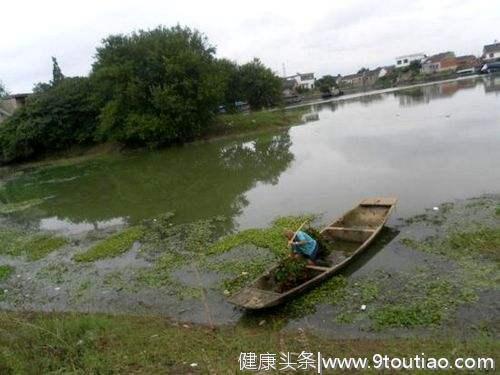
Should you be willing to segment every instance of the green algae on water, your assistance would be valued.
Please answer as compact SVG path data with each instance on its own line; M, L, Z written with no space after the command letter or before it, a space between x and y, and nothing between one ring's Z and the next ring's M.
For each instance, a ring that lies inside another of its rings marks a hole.
M142 238L144 232L142 226L135 226L126 229L111 236L96 244L86 251L75 255L74 260L78 262L91 262L106 258L111 258L122 254L128 251L134 243Z
M68 242L65 238L46 233L27 234L19 230L11 229L0 229L0 254L15 256L25 256L29 260L38 260L67 244Z

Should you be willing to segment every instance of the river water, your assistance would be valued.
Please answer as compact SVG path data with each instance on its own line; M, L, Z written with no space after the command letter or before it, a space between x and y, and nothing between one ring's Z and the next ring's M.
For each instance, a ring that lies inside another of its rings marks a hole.
M500 77L482 77L430 85L394 92L369 95L354 99L307 106L306 123L282 131L200 143L150 152L137 152L101 157L77 164L27 170L5 181L0 191L0 200L7 204L27 202L33 206L16 213L14 217L39 228L64 232L79 232L121 223L133 223L169 211L176 212L176 221L185 222L221 215L230 218L227 231L265 225L277 216L302 213L323 213L326 219L338 216L364 197L375 196L396 196L401 200L394 218L412 215L441 202L499 192L500 186Z

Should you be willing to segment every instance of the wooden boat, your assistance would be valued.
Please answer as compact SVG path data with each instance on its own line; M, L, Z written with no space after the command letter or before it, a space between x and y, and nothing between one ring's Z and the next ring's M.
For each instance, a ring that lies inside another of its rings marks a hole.
M310 277L305 282L285 291L280 291L275 282L274 272L278 266L275 266L263 274L252 283L227 299L229 302L243 308L253 310L262 309L278 305L304 291L316 285L339 272L344 267L365 250L380 232L393 210L397 202L397 198L385 197L363 199L355 208L346 213L340 218L321 230L322 237L331 242L333 250L324 263L330 266L307 266Z

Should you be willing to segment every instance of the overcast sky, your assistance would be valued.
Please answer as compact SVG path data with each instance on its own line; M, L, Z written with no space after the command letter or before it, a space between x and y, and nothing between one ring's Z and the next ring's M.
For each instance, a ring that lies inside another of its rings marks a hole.
M199 29L207 35L211 43L217 47L217 55L243 63L256 56L282 76L285 65L287 75L297 72L315 72L317 77L324 74L346 74L357 71L361 66L374 67L393 64L395 56L416 52L431 54L452 49L458 54L481 54L483 45L500 39L500 0L422 0L418 1L398 0L376 1L361 0L347 1L292 1L252 0L248 1L226 0L221 1L113 0L25 0L3 2L0 6L2 31L0 42L0 79L12 93L30 91L34 83L51 79L51 56L56 56L65 75L85 75L89 72L95 49L103 38L110 34L127 33L133 30L153 28L160 24L171 26L178 23Z

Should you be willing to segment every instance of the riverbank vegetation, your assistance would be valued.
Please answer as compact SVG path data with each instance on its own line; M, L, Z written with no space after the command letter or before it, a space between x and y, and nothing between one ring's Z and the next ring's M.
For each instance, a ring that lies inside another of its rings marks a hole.
M444 357L451 360L456 357L495 357L500 349L499 341L484 334L465 340L448 337L440 340L420 338L371 340L335 340L315 335L305 330L283 332L263 327L222 327L215 331L203 326L181 324L160 318L73 314L28 314L0 313L0 372L5 374L24 373L191 373L209 373L213 374L234 373L238 371L240 353L273 353L284 352L299 353L303 351L338 357L371 357L376 353L396 357L411 357L424 352L426 357Z
M91 74L87 77L65 77L54 58L53 79L48 83L36 84L33 96L29 97L25 105L3 124L0 130L1 163L21 161L69 148L75 145L89 145L106 142L118 142L126 146L141 147L155 147L194 140L210 133L214 127L219 131L224 119L217 122L217 116L222 108L226 113L238 111L238 103L247 102L253 111L280 105L281 91L281 79L257 59L242 65L216 57L214 48L202 33L185 27L176 26L171 28L159 27L153 30L135 32L129 35L114 35L107 37L97 51ZM274 126L277 116L283 121L292 120L285 116L271 115L261 115L253 119ZM239 116L233 115L233 123Z
M294 124L298 124L302 121L302 117L305 112L301 109L287 110L263 111L244 113L223 114L218 116L213 126L210 131L210 135L220 136L242 134L263 130L278 129Z

